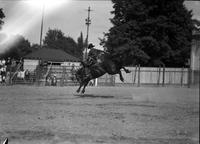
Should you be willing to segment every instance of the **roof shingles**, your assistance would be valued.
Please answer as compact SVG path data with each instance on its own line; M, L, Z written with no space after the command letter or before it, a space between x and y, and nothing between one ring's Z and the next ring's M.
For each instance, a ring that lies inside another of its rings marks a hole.
M65 61L77 62L81 60L63 51L58 49L42 48L38 50L25 56L24 58L27 59L38 59L50 61L62 62Z

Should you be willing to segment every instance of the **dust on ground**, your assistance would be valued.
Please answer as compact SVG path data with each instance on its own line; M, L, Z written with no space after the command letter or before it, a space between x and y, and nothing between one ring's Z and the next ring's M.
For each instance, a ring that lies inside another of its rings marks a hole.
M0 140L2 141L5 137L9 137L9 144L95 144L199 144L199 90L194 88L150 87L87 87L85 95L77 95L75 92L78 87L45 87L23 86L10 86L6 87L0 87Z

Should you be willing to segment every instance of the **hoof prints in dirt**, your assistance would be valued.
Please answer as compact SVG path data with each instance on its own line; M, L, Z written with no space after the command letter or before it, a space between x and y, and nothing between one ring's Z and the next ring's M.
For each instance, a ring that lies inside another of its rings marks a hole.
M76 96L86 98L114 98L114 96L106 96L100 95L86 94L74 94L74 96Z
M52 139L54 136L54 134L49 131L45 130L34 131L28 130L21 130L19 131L7 131L5 132L8 138L12 140L16 139L19 140L17 139L26 140L45 140Z
M134 107L146 107L153 108L160 107L158 105L150 103L146 103L136 102L138 103L134 102L116 102L112 103L114 102L108 102L110 103L96 104L96 105L101 107L108 106L106 105L111 106L119 106Z
M23 140L27 140L32 141L37 140L35 141L42 140L49 140L53 142L53 143L66 142L79 143L86 142L95 143L93 144L100 143L125 143L130 144L128 143L147 144L145 143L152 144L163 144L167 143L184 144L191 144L194 142L189 139L185 138L186 139L173 139L157 138L151 139L139 137L139 138L126 137L121 135L116 135L112 134L112 136L94 136L86 134L82 134L62 133L56 133L56 135L53 133L45 130L37 131L21 130L23 131L8 131L7 130L6 135L8 135L8 139L12 141Z

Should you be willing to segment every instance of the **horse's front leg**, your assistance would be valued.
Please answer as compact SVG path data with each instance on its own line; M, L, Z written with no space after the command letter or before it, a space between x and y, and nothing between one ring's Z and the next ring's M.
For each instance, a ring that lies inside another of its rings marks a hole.
M76 92L79 93L81 88L83 85L81 82L80 85Z
M82 94L84 94L85 93L85 89L89 82L88 80L84 85L82 90Z
M122 67L122 70L123 68L126 73L128 73L132 72L124 67Z

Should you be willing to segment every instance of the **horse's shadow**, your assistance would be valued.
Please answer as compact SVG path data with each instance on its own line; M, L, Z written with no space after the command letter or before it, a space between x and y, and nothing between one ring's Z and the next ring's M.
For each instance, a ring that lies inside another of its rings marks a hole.
M114 98L114 96L109 96L101 95L87 94L74 94L74 96L77 96L83 98Z

